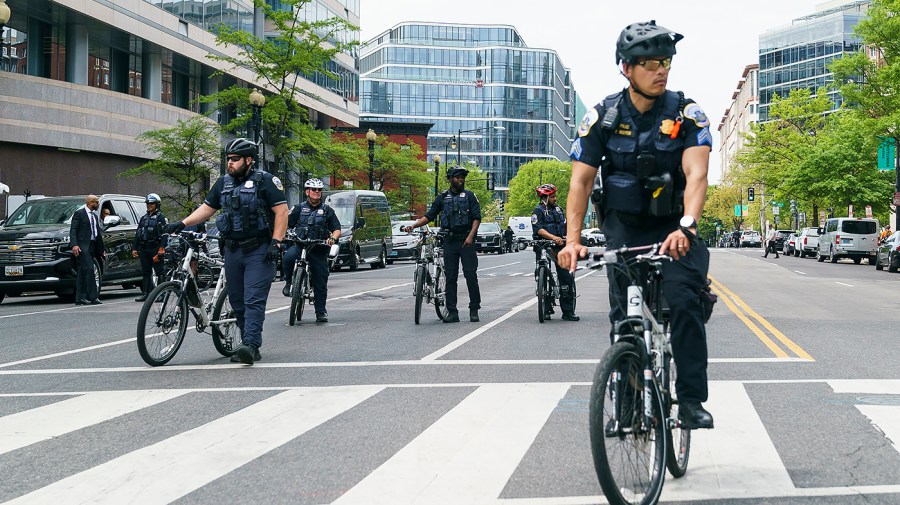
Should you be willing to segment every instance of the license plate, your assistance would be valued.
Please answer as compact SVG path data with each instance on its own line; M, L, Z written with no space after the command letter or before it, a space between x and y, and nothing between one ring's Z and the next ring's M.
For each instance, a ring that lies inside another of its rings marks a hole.
M5 266L5 276L20 276L24 275L24 266Z
M398 255L398 251L394 250L392 250L390 254L390 256L396 256Z

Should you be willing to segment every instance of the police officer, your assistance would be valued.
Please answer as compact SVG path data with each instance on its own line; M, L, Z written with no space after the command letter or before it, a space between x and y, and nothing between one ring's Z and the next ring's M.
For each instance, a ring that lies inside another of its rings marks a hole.
M477 230L482 218L480 205L475 194L464 188L468 170L459 166L449 168L446 175L450 183L449 189L437 195L430 209L412 225L402 229L407 232L431 222L441 213L441 229L449 233L444 242L444 256L447 281L446 290L446 299L448 314L443 322L452 323L459 322L457 300L458 268L461 261L469 295L470 322L478 322L481 299L477 276L478 261L474 243Z
M708 160L712 145L708 118L699 106L681 93L665 90L676 44L683 36L650 22L631 24L622 31L616 44L616 62L629 82L627 89L609 96L587 112L581 122L570 152L574 164L568 200L568 233L566 246L558 255L560 265L574 271L577 258L586 256L587 249L580 245L579 230L590 194L604 220L602 227L610 248L645 245L661 242L660 252L669 254L675 261L663 263L663 293L670 306L673 353L678 372L676 387L679 403L679 418L686 429L713 428L713 418L701 405L707 398L707 349L702 306L699 294L705 283L709 264L709 253L702 241L696 239L697 219L703 211L707 186ZM625 315L622 309L626 280L610 269L610 321L621 320Z
M531 219L534 239L541 239L552 240L558 248L550 249L550 258L554 261L560 284L560 305L563 312L562 319L568 321L577 321L581 319L575 315L575 283L573 275L568 269L560 267L557 260L557 252L565 243L567 228L565 213L563 209L557 205L557 188L552 184L544 184L535 189L540 201L533 211ZM546 315L548 319L553 312L552 304L546 304L548 310ZM536 263L541 257L540 248L535 246Z
M307 200L291 210L288 219L288 227L294 229L299 240L319 241L324 240L329 246L335 243L341 234L341 225L334 211L330 206L323 203L322 196L324 185L320 179L314 178L306 181L304 185ZM314 292L314 303L317 322L329 322L326 309L327 291L327 283L329 275L328 249L323 247L314 247L309 252L307 258L310 267L311 281ZM301 252L301 245L296 244L285 252L282 261L285 284L282 292L285 297L291 297L291 286L294 267Z
M509 225L504 232L504 239L505 243L504 245L506 252L512 252L513 243L515 240L514 232Z
M152 193L146 196L145 202L147 211L140 219L132 248L132 257L140 259L141 267L143 276L141 288L141 296L134 301L141 302L145 300L153 287L152 275L155 273L158 280L164 275L164 266L163 257L167 239L165 233L166 219L160 209L161 199L157 194Z
M242 335L242 343L230 361L251 365L261 358L259 351L262 341L262 331L268 294L275 275L275 261L287 228L288 209L281 181L275 176L253 168L253 163L257 156L257 144L240 137L226 146L227 173L217 180L200 207L183 220L167 225L167 233L178 233L186 227L203 223L219 210L223 210L216 219L216 226L223 240L225 269L229 302L233 310Z

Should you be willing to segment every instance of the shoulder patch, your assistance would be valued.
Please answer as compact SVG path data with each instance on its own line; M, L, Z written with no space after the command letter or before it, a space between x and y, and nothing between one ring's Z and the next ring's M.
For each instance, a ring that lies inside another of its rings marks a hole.
M537 224L538 220L538 218L537 214L532 214L531 220L532 224Z
M697 135L697 145L706 145L712 148L712 137L710 131L708 127L704 127Z
M579 125L578 129L578 133L579 137L583 137L588 135L592 126L599 120L599 114L596 108L592 107L583 117Z
M709 121L706 115L700 106L695 103L691 103L684 107L683 116L692 120L699 128L704 128L710 125Z
M581 138L576 138L571 147L569 152L570 158L580 161L582 154L583 150L582 145Z
M284 190L283 184L277 176L272 176L272 181L276 187L278 189L282 191Z

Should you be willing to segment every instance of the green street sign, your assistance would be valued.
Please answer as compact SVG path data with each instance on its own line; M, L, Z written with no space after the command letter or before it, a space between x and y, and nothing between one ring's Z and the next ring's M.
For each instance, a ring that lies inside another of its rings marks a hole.
M883 171L894 170L896 166L895 162L896 152L896 146L893 138L881 137L881 141L878 150L877 159L878 157L878 169Z
M737 217L741 217L741 205L735 205L734 208L734 216Z

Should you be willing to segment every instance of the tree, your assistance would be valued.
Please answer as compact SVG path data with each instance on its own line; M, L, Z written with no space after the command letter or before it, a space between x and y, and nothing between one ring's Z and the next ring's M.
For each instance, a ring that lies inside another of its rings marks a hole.
M359 43L342 41L341 31L359 29L338 17L312 22L301 20L302 7L311 0L281 0L279 9L272 8L266 0L254 0L255 7L262 9L266 17L267 29L273 36L261 39L249 32L226 25L218 25L216 39L219 45L236 47L239 55L211 54L209 58L231 64L232 68L247 67L271 94L267 97L262 113L262 141L271 147L275 170L286 176L290 173L321 175L329 170L328 163L347 152L331 149L330 135L309 123L307 111L297 99L303 91L296 85L299 79L319 73L336 78L326 67L339 53L348 51ZM237 113L225 127L227 131L238 132L246 127L249 117L249 88L232 87L203 98L204 102L215 103L219 109L234 108Z
M713 232L715 223L719 224L726 231L734 230L738 229L742 221L742 217L734 215L735 206L740 205L742 200L747 203L745 198L742 198L741 192L744 189L733 185L720 184L722 185L708 185L706 202L701 223L705 220L713 224ZM708 229L701 231L701 235L705 237L711 237Z
M217 125L204 116L196 116L188 120L179 120L175 127L147 131L139 136L138 140L147 144L149 150L158 157L142 165L123 172L119 176L131 177L143 174L150 174L163 183L159 191L167 201L166 207L181 214L191 212L202 200L209 188L211 179L219 172L221 147L219 139L219 129Z
M522 165L514 178L509 181L509 199L506 205L506 213L510 216L525 216L530 215L539 201L534 190L541 184L554 184L557 188L557 200L560 206L564 206L567 198L571 176L571 162L549 159L533 160Z

